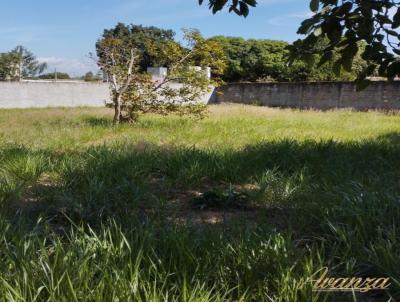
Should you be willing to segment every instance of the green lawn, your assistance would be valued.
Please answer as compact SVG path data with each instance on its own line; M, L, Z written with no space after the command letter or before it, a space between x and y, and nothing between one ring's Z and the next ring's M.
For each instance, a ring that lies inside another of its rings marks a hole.
M0 301L349 301L400 301L400 115L369 112L331 111L327 112L272 109L256 106L220 105L210 107L210 116L203 120L175 117L145 116L135 125L112 126L112 112L108 109L79 108L62 109L0 110ZM323 266L329 268L330 277L390 277L391 284L388 290L363 293L329 293L312 291L311 283L302 284L302 278L316 277Z

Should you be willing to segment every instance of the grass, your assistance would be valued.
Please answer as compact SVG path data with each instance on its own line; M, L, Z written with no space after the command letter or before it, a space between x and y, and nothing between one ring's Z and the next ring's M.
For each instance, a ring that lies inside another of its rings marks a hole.
M111 127L111 112L107 109L80 108L56 109L0 110L0 284L0 300L11 301L311 301L399 301L400 295L400 115L371 112L332 111L326 112L271 109L255 106L222 105L210 107L210 116L201 121L177 117L145 116L134 126ZM314 276L322 267L329 267L331 277L390 277L391 285L388 290L364 293L326 293L312 291L311 284L301 285L302 278Z

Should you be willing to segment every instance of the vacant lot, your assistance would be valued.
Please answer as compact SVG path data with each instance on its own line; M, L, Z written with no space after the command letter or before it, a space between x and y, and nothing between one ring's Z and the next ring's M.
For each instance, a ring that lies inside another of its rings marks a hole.
M112 127L110 110L104 109L62 109L0 110L0 300L15 301L338 301L399 301L400 292L400 115L373 112L359 113L346 111L320 112L271 109L253 106L221 106L210 107L210 116L202 121L177 117L145 116L136 125ZM391 286L385 291L333 293L313 292L310 282L302 285L302 278L319 277L318 271L327 266L331 277L391 277Z

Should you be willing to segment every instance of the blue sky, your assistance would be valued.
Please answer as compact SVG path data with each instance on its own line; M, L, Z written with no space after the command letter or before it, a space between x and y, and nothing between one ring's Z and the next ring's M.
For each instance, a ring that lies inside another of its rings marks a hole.
M259 0L259 6L251 11L250 15L246 19L224 12L213 16L205 5L199 8L197 0L37 0L4 0L0 14L0 52L7 51L18 45L23 45L36 54L40 59L48 62L51 70L55 68L60 71L68 72L74 75L80 75L89 70L94 70L95 66L88 57L88 53L93 51L95 42L100 36L104 28L110 28L119 22L157 26L163 28L176 30L178 39L181 28L197 28L207 37L216 35L239 36L247 38L274 39L292 41L297 38L296 31L299 24L309 13L308 6L309 0Z

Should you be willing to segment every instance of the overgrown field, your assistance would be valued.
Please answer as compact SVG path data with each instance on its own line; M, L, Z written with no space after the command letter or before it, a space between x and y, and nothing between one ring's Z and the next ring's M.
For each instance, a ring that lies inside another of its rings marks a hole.
M351 301L400 301L400 115L371 112L358 113L347 111L323 112L271 109L253 106L211 106L209 117L201 121L179 117L145 116L136 125L112 127L112 113L107 109L56 109L0 110L0 301ZM328 267L331 277L390 277L391 285L386 291L328 293L312 291L311 282L302 285L302 279L309 277L316 279L322 267Z

